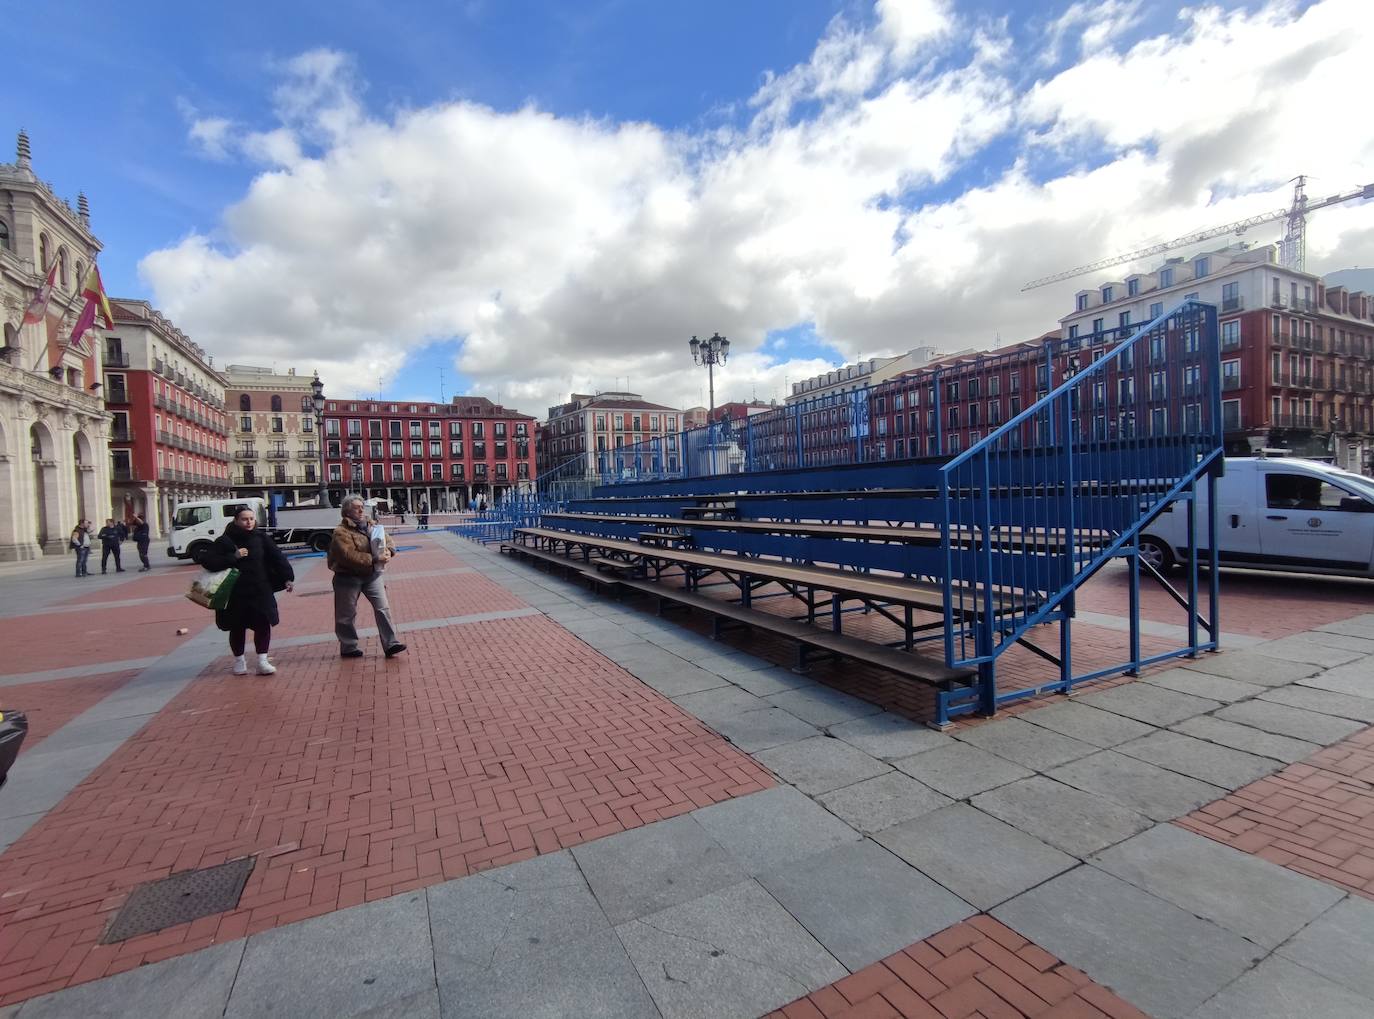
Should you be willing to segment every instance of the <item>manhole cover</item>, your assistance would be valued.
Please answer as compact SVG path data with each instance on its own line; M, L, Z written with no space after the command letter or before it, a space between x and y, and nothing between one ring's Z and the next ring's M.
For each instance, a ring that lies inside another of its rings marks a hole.
M203 917L230 910L236 906L255 863L255 857L247 857L208 868L178 873L163 879L138 886L120 910L101 940L103 944L119 942L140 934L154 932Z

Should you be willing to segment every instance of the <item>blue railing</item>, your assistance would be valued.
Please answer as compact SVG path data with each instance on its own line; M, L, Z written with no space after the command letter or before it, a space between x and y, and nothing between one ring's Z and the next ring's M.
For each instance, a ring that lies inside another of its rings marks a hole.
M1223 453L1217 316L1213 306L1190 301L1140 327L1133 335L1085 365L1071 364L1071 377L975 445L940 468L941 526L944 550L945 650L949 666L976 666L980 670L979 709L989 712L1007 698L1058 689L1112 671L1131 671L1146 663L1139 652L1138 561L1133 544L1141 528L1177 497L1191 500L1198 479L1219 470ZM1122 554L1132 558L1131 652L1121 667L1075 677L1069 635L1074 591L1104 563ZM996 691L994 662L1035 625L1060 620L1059 681L1001 697ZM1190 603L1190 646L1173 653L1192 653L1216 645L1216 571L1212 571L1211 641L1198 640L1195 610ZM1196 602L1196 556L1192 557L1190 592ZM1208 528L1215 562L1215 527Z

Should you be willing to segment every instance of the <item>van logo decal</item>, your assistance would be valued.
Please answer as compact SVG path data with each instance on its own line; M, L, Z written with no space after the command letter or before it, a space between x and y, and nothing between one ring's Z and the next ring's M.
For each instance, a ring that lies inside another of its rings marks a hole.
M1318 528L1322 526L1322 519L1318 517L1311 517L1307 522L1309 527L1314 528Z

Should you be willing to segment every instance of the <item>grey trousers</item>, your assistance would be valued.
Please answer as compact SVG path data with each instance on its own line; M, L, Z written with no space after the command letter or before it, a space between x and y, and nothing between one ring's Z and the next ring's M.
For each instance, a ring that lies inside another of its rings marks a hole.
M359 639L355 623L358 599L361 593L371 603L383 648L389 647L398 642L391 618L382 572L375 572L370 578L366 578L334 573L333 584L336 623L335 631L343 652L358 648Z

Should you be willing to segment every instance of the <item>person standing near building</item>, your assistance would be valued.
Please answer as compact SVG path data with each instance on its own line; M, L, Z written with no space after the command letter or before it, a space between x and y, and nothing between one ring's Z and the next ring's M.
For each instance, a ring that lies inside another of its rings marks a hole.
M406 650L406 645L398 641L391 618L383 577L384 566L394 555L395 550L389 536L385 536L377 551L373 550L364 501L360 496L350 495L344 499L341 508L342 521L334 530L327 556L327 566L333 573L336 628L342 658L358 658L363 656L355 623L359 596L364 595L372 606L385 657L389 659Z
M126 522L122 518L117 520L115 525L119 543L121 544L129 538L129 528Z
M102 549L101 566L102 575L107 573L108 559L113 555L117 572L124 572L121 563L120 540L119 533L114 518L107 518L107 524L101 528L97 535L101 542Z
M428 530L428 521L429 511L428 504L422 501L418 507L417 521L419 530Z
M234 657L233 675L245 675L250 671L245 656L247 630L252 630L257 659L255 669L258 675L272 675L277 671L268 658L272 626L279 624L279 612L275 597L275 592L293 590L294 572L289 562L270 536L257 529L254 509L241 506L223 533L198 560L205 569L217 571L235 568L239 573L225 608L216 610L216 626L229 634L230 650Z
M70 545L76 554L76 564L75 577L83 577L88 576L88 561L91 550L90 520L81 520L71 534Z
M150 570L151 566L148 554L151 540L149 525L141 515L135 515L132 535L135 541L138 553L142 564L138 572L146 572Z

